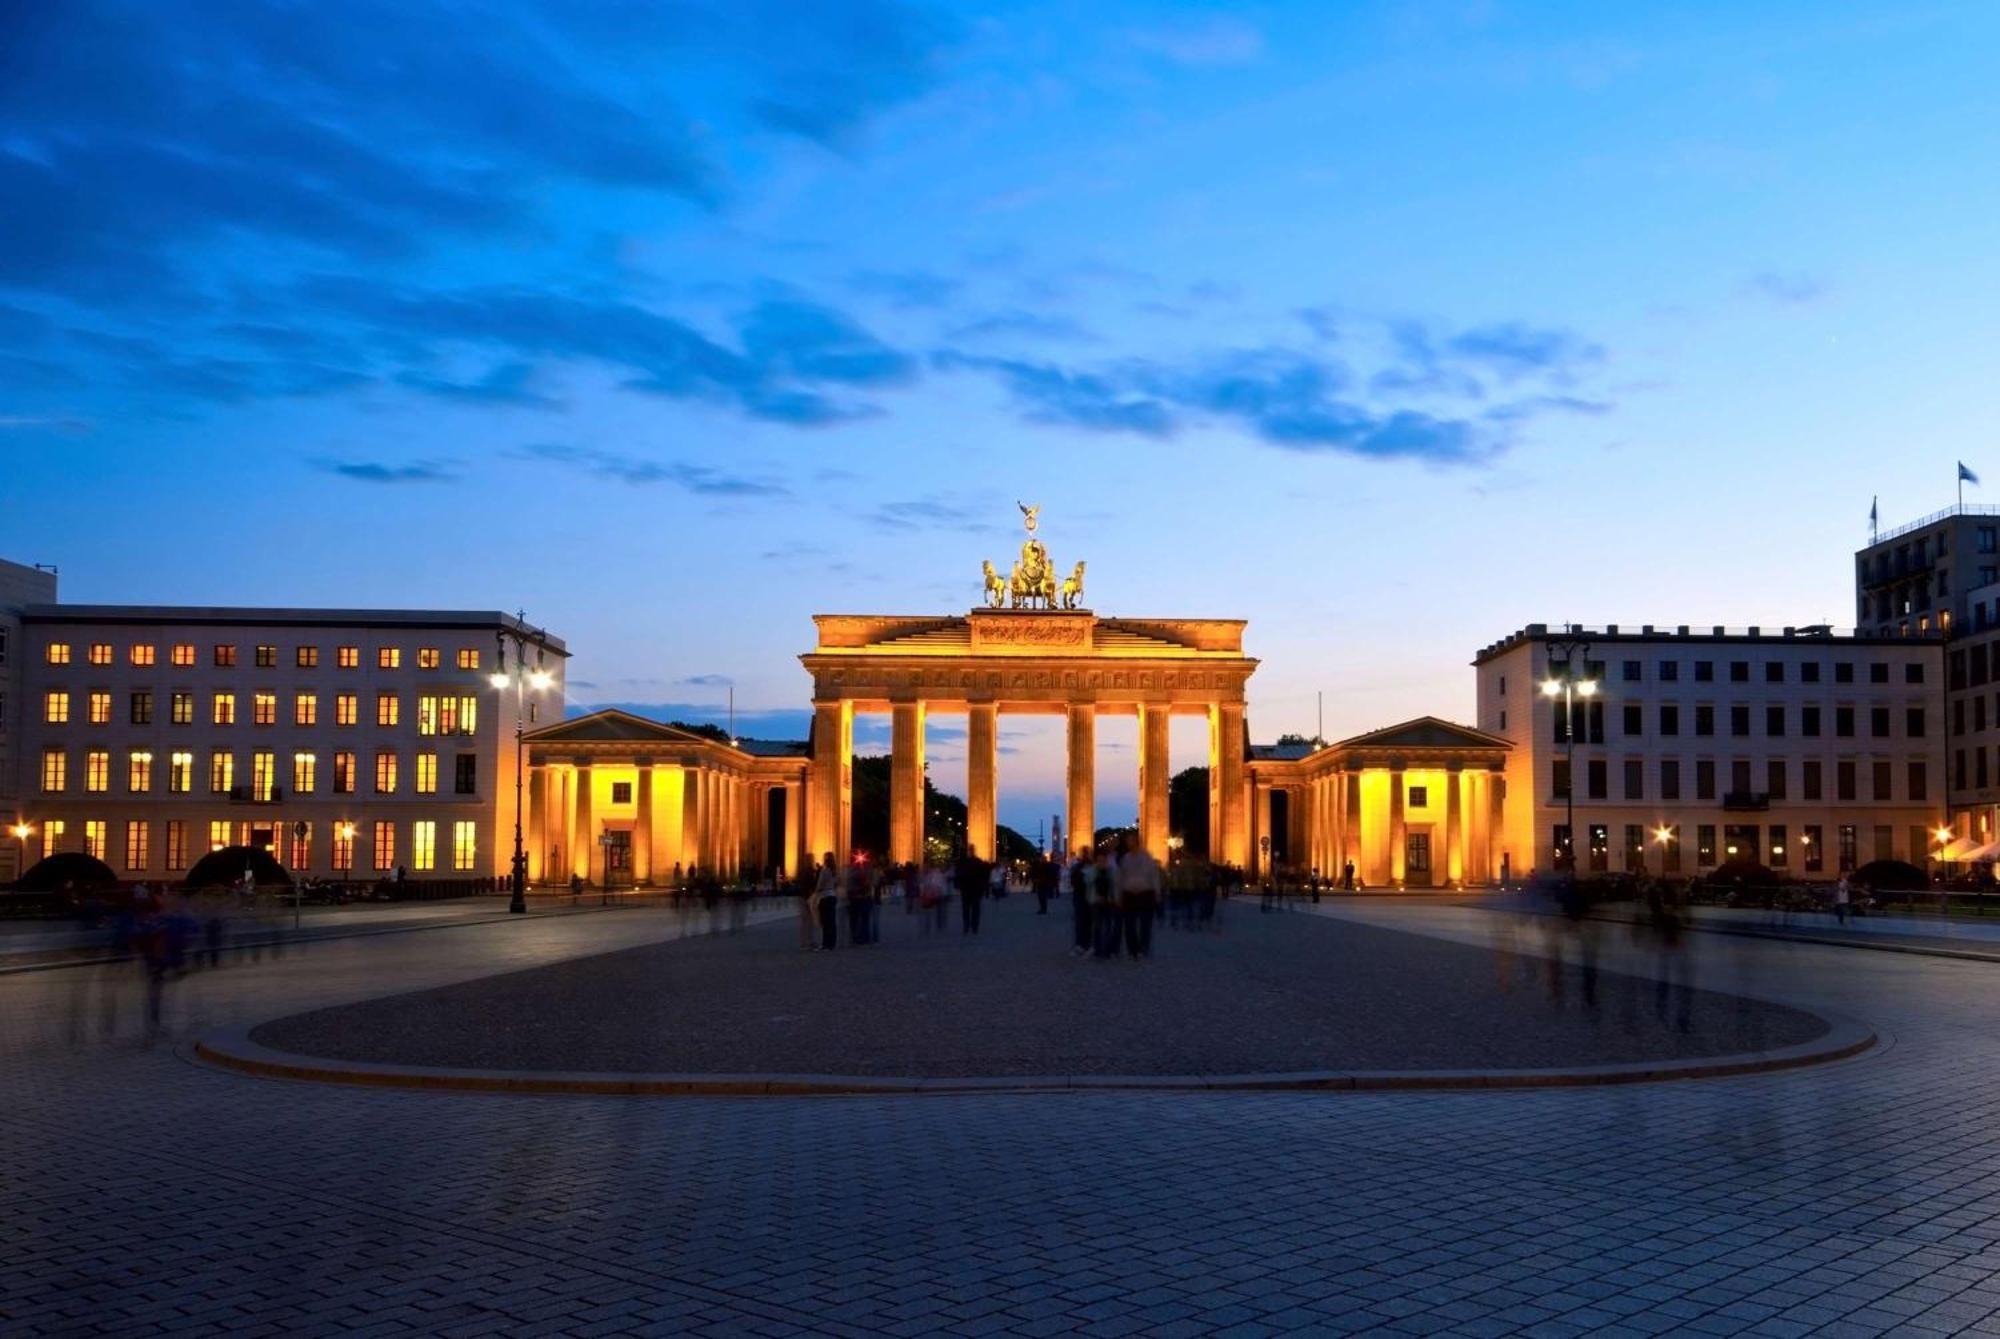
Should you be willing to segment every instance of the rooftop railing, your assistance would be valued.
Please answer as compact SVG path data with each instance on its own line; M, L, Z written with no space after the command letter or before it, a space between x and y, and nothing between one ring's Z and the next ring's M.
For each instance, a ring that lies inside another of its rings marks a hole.
M1869 547L1888 542L1956 516L1977 516L2000 517L2000 504L1957 504L1934 513L1877 534Z

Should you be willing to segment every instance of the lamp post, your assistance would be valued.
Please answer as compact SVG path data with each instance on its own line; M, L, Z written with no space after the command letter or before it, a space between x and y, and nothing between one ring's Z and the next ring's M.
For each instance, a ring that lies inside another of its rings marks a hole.
M488 682L500 693L512 686L515 697L515 802L509 912L518 915L526 912L525 892L527 860L523 839L524 734L527 693L545 691L554 679L545 667L546 646L544 632L528 629L518 614L516 627L496 632L497 662ZM515 649L515 667L511 675L508 669L507 650L510 639ZM527 665L527 649L532 645L536 651L533 669Z
M1567 848L1565 852L1570 886L1573 894L1576 881L1576 833L1574 797L1575 783L1574 767L1576 738L1578 733L1576 706L1578 699L1588 700L1596 695L1598 686L1595 680L1578 677L1579 662L1588 647L1587 642L1570 641L1549 643L1551 658L1557 646L1564 647L1561 678L1551 677L1541 684L1543 695L1553 699L1560 698L1564 704L1567 783L1565 789Z

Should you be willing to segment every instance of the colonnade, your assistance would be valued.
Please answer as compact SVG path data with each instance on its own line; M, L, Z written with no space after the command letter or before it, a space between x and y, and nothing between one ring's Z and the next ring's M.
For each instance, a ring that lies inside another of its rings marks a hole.
M1260 874L1282 861L1337 881L1351 862L1358 883L1373 887L1487 885L1496 877L1492 850L1502 827L1499 777L1486 767L1451 763L1421 766L1391 764L1334 767L1291 784L1258 777L1253 808ZM1271 794L1282 789L1288 797L1288 840L1286 849L1264 853L1260 838L1272 835Z
M648 758L576 758L566 762L537 762L530 771L525 835L531 881L560 884L575 875L594 885L603 883L608 872L638 885L665 884L677 866L684 874L697 870L728 879L778 866L788 875L797 870L805 793L804 779L765 779L701 762L663 762ZM768 810L773 790L785 793L782 846L774 851ZM606 863L616 849L625 856L622 869L609 871Z

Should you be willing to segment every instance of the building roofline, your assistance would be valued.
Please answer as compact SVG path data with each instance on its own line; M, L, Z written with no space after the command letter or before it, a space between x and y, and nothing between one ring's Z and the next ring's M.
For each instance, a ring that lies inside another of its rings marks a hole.
M1872 646L1941 646L1944 639L1936 633L1907 636L1872 633L1854 629L1837 629L1823 623L1767 629L1757 625L1742 627L1679 625L1563 625L1531 624L1479 649L1471 663L1478 666L1526 644L1581 640L1593 645L1672 642L1699 645Z
M19 615L24 623L79 625L84 624L220 626L367 627L456 628L518 632L559 655L569 655L561 638L524 622L515 615L486 610L353 609L132 605L91 605L61 603L24 605Z

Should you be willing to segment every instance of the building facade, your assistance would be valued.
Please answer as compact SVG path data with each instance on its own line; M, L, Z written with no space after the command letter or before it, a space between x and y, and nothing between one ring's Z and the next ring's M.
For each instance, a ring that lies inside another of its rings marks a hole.
M1943 845L1936 836L1947 811L1944 645L1936 635L1836 635L1826 629L1558 628L1536 624L1480 650L1476 657L1478 727L1513 744L1506 765L1502 855L1513 872L1553 868L1572 846L1581 870L1698 874L1734 858L1758 861L1784 874L1830 877L1875 859L1896 858L1923 866ZM1572 674L1595 689L1569 708L1544 688ZM1573 790L1575 834L1565 798Z
M53 602L57 595L57 578L53 572L0 560L0 885L19 877L26 848L23 837L15 834L24 813L19 782L18 746L26 705L22 674L28 659L22 639L21 612L26 606Z
M126 878L175 878L208 851L231 845L263 846L299 874L366 881L406 870L412 878L489 879L511 868L518 700L528 729L562 718L565 644L504 614L484 611L381 611L30 604L19 612L20 703L16 763L23 812L33 828L27 859L58 851L88 851ZM511 660L523 639L546 674L545 688L523 696L491 684L503 639Z

